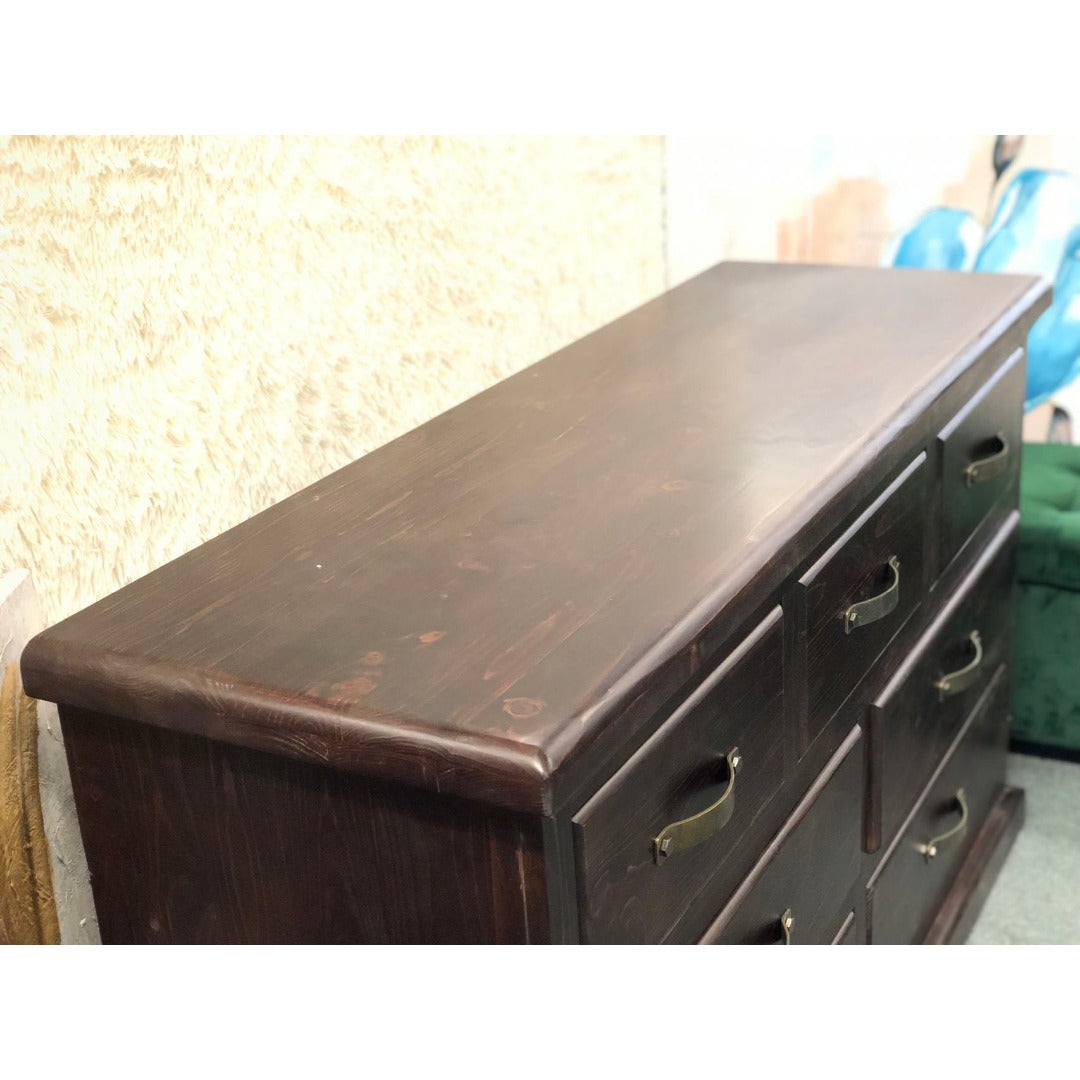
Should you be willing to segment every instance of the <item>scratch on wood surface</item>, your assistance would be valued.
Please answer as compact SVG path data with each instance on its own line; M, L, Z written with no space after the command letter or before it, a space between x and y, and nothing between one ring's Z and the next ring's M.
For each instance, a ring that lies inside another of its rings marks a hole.
M507 429L503 429L481 443L468 452L456 458L445 467L435 473L435 477L442 477L451 474L463 465L473 461L499 442L503 437Z
M365 520L372 521L401 503L413 493L413 489L409 489L401 495L369 515Z
M578 427L588 418L588 414L584 414L568 427L561 432L552 439L552 442L556 442L560 440L566 435Z
M572 609L572 604L566 603L532 627L514 643L490 660L483 676L484 681L490 681L496 678L503 677L510 671L516 671L523 674L536 659L536 651L556 627L561 617Z
M526 875L524 862L523 837L519 834L515 855L518 873L518 884L522 899L523 917L523 922L526 938L526 944L530 944L528 908L528 890L526 884Z
M204 617L228 602L232 598L227 594L217 598L212 602L203 607L177 625L174 634L178 636L186 632L197 622Z

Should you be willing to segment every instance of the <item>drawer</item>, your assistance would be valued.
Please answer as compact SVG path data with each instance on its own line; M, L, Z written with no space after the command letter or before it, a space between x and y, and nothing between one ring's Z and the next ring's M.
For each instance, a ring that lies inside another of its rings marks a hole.
M924 565L927 476L926 455L921 453L802 578L794 588L799 645L805 662L807 702L803 734L804 748L823 730L921 600L925 590Z
M922 791L964 722L987 687L990 675L1009 657L1010 649L1019 515L1012 514L963 583L869 709L869 793L867 803L866 851L874 852L891 839Z
M861 731L854 728L739 889L705 933L701 944L830 944L838 941L849 929L851 892L861 870L861 801L864 768Z
M964 733L911 816L902 834L871 883L871 937L873 944L909 944L921 941L942 899L1004 782L1008 725L1006 690L1008 682L1002 667L968 721ZM933 856L926 854L932 844Z
M783 620L777 607L725 660L573 818L582 940L593 943L650 943L668 939L691 902L707 888L730 894L778 824L767 811L783 780Z
M995 512L1006 512L1017 504L1021 443L1021 432L1026 373L1023 349L1017 349L1002 367L958 413L938 435L940 464L941 524L938 573L942 573L958 555L983 521Z

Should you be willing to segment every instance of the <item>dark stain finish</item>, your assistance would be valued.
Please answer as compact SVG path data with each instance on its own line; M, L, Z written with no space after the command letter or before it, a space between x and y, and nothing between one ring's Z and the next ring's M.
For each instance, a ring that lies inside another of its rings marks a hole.
M540 820L348 774L276 755L64 707L62 724L103 942L160 944L543 943L549 938Z
M1027 277L725 263L431 421L44 632L27 647L23 661L26 686L38 697L519 809L552 812L561 799L552 778L595 744L620 743L655 713L625 714L660 665L689 647L719 613L738 626L762 597L781 588L792 564L859 506L913 424L950 384L960 384L991 341L1045 304L1045 289ZM506 706L520 699L544 703L536 713Z
M1032 278L866 269L723 264L40 634L22 654L28 692L58 701L104 941L520 942L778 941L790 905L793 941L946 940L966 933L1018 822L1015 797L1002 795L1006 692L988 695L982 674L929 723L924 684L960 657L951 637L985 625L986 669L1008 685L1016 486L1008 454L961 493L956 478L1007 443L1022 411L1024 339L1049 296ZM971 784L969 844L951 846L927 877L903 844L946 818L953 782ZM655 850L664 829L712 805L732 779L725 756L737 746L741 758L722 824L660 859ZM899 558L898 603L845 634L843 613L889 587L889 557Z
M925 592L923 523L927 498L926 454L920 454L798 583L794 596L799 616L798 641L806 650L808 707L804 723L806 745L816 737L920 603ZM870 623L859 617L851 626L846 625L845 613L883 595L890 595L893 607Z
M783 629L780 609L776 609L706 680L574 818L580 879L582 939L591 943L612 943L693 940L692 931L678 925L691 901L705 889L713 906L734 890L779 820L770 805L783 780ZM693 847L658 860L653 842L666 826L706 810L724 794L731 778L724 756L737 748L740 761L728 796L734 809L723 827Z
M942 534L939 566L946 567L975 533L981 521L1001 505L1016 501L1020 468L1022 413L1016 409L1016 400L1023 400L1026 382L1025 354L1018 348L1006 363L938 435L942 466ZM972 466L980 462L991 462L997 467L989 477L986 469L969 476Z
M892 841L896 831L1000 665L1011 659L1013 598L1016 567L1018 515L1014 512L976 565L869 710L870 770L866 840L870 852ZM946 674L972 667L971 684L944 697L937 685ZM978 655L971 642L971 633L980 634Z
M923 940L983 824L1004 789L1008 718L1005 705L1008 680L1002 667L969 719L871 882L871 940L873 944L908 944ZM928 860L922 851L928 842L958 826L962 819L956 794L963 790L968 811L967 825L962 831L936 845L936 855ZM985 852L988 863L993 853Z
M846 926L848 913L843 906L857 880L861 869L860 823L851 817L849 809L860 802L863 781L862 732L857 728L852 730L790 818L766 848L764 854L701 939L701 944L832 944ZM786 935L782 921L787 915L789 922Z
M1001 791L939 907L923 939L922 944L962 944L969 934L1000 870L1011 849L1025 818L1025 795L1023 790L1006 785Z

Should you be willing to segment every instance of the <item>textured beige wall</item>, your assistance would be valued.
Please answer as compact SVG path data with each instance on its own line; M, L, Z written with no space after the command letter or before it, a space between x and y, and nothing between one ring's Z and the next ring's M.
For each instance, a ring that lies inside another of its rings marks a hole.
M64 616L650 298L664 289L663 144L658 138L353 139L1 138L0 147L0 568L30 567L48 622Z
M53 622L659 293L724 258L877 263L892 233L928 206L942 201L983 212L990 175L991 136L769 136L449 139L0 138L0 569L31 568L47 621ZM1023 162L1080 169L1080 139L1028 137Z

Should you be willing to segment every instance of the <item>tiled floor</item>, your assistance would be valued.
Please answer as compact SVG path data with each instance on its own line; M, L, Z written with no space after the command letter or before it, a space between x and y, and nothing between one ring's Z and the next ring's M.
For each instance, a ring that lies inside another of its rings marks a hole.
M1026 790L1026 819L967 943L972 944L1080 944L1080 765L1023 755L1009 755L1008 782Z

